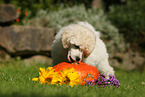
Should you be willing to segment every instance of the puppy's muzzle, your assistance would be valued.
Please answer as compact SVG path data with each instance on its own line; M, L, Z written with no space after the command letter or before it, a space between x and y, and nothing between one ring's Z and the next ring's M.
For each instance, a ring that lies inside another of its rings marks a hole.
M77 56L76 57L74 60L71 56L68 56L68 58L69 62L73 62L71 63L76 62L80 62L81 60L81 58Z
M81 60L80 57L77 56L76 59L76 61L80 61Z

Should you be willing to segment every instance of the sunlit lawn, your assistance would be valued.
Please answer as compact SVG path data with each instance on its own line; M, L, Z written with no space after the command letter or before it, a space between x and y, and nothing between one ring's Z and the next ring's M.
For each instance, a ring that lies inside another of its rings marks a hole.
M145 71L142 73L141 73L137 71L127 72L115 69L117 78L120 82L121 85L120 88L116 88L112 86L105 88L103 88L95 86L75 86L72 88L68 86L64 86L46 85L42 85L38 84L37 86L36 82L32 81L32 78L38 76L38 71L39 67L45 67L45 68L50 65L39 64L35 64L35 63L31 65L24 64L23 62L19 61L12 61L10 62L0 63L0 97L61 97L59 96L64 97L145 97Z

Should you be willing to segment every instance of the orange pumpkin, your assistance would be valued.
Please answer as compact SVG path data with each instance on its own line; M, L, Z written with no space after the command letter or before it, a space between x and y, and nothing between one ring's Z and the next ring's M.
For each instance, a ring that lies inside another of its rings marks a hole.
M75 70L76 71L77 71L81 80L81 83L82 85L86 83L85 79L86 80L93 80L93 82L95 78L96 80L99 75L99 72L97 68L95 67L82 62L76 63L71 63L63 62L61 63L60 63L52 68L55 68L55 71L59 71L58 72L65 69L70 68L74 68Z

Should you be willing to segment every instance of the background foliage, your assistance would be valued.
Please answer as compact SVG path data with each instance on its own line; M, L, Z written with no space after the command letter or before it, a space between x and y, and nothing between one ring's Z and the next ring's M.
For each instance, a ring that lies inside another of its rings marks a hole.
M27 16L24 20L23 18L23 23L24 25L28 25L40 27L40 26L45 27L51 27L56 29L56 32L58 32L62 27L72 23L75 23L79 21L86 21L91 24L97 29L95 30L101 31L103 40L106 42L107 46L108 49L109 47L109 52L119 51L121 52L125 51L126 47L124 40L121 34L119 34L118 29L114 27L111 23L106 17L103 10L95 9L87 9L82 5L78 6L76 6L70 7L56 11L49 12L46 10L39 10L36 14L36 16L30 19ZM116 45L119 44L121 45Z
M29 14L29 18L35 18L42 13L43 16L43 18L46 13L45 11L50 12L49 15L55 14L54 15L54 19L51 15L47 18L52 18L48 21L40 24L47 27L50 21L49 26L55 27L53 26L57 23L55 22L58 21L58 24L56 28L57 30L64 25L65 25L74 21L86 19L84 20L88 21L92 24L96 25L95 24L94 22L98 20L100 21L99 19L95 20L97 18L94 18L94 21L92 20L94 15L95 14L99 11L92 11L90 12L90 9L93 10L92 7L92 2L98 0L77 0L79 1L73 0L1 0L0 3L14 4L18 9L25 10L29 12L30 13L31 11L31 14ZM116 29L119 29L119 33L123 34L123 37L127 40L125 41L131 43L135 50L139 50L141 47L143 51L145 47L144 45L145 43L145 18L144 20L145 14L144 15L145 6L145 1L143 0L116 0L99 0L103 6L102 9L104 9L106 14L109 14L105 16L115 25ZM71 16L72 14L74 14L70 12L69 11L69 8L71 11L71 7L76 6L83 5L81 4L85 5L80 9L76 9L75 15ZM85 14L84 8L89 9L86 13L91 15L87 18L87 16L82 16ZM82 13L81 14L76 16L78 18L75 20L74 17L77 13L78 12ZM53 11L58 11L59 14L61 14L61 16L56 16L57 12L51 12ZM57 20L61 18L65 18L67 17L67 19L62 19L65 21L59 21ZM94 27L98 30L100 30L102 31L102 28L99 29L99 27ZM20 19L22 20L25 17L21 15ZM69 20L68 17L70 16L72 17ZM108 30L109 26L104 30ZM18 24L22 24L21 20L20 23L16 23ZM106 23L102 23L103 26ZM61 12L61 9L65 9L63 10ZM106 32L111 32L110 30ZM83 12L81 12L81 9L82 9ZM68 14L65 13L67 12L69 12ZM41 12L37 12L40 11L41 9ZM64 17L63 16L62 14L64 14ZM53 19L54 21L50 20ZM89 19L90 16L90 20Z
M136 48L137 46L142 48L143 50L145 47L145 18L145 1L143 0L127 0L127 1L126 5L115 5L111 6L109 13L109 18L112 22L119 30L119 32L123 34L126 40L127 41L131 43Z
M49 11L57 10L60 9L61 4L62 5L66 7L71 6L82 4L82 3L85 4L86 7L91 7L91 4L92 0L77 0L79 1L73 0L0 0L0 3L11 4L15 5L16 7L20 9L24 9L31 10L31 15L32 17L35 16L36 12L41 9L45 9L43 10L47 9Z

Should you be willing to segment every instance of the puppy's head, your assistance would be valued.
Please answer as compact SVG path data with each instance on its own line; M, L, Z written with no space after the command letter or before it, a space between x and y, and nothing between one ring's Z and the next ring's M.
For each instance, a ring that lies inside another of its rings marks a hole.
M94 32L93 32L89 29L86 27L81 25L73 24L74 25L67 26L63 29L62 38L62 43L64 48L67 49L68 49L68 56L67 56L69 61L72 62L77 62L82 60L84 58L82 57L87 57L91 54L94 49L96 38L94 34Z

